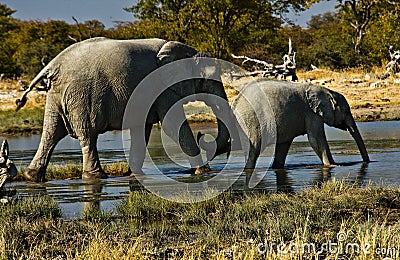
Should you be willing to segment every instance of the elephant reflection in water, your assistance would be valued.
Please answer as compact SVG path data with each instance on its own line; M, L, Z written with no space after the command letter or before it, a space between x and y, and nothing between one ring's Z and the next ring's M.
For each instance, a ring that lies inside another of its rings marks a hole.
M84 188L84 197L85 199L83 203L83 214L88 214L92 213L101 212L100 204L101 198L101 194L103 185L99 182L93 182L89 183L87 182L83 184Z
M276 180L277 192L280 193L293 193L294 191L294 190L292 186L293 180L292 181L288 175L288 171L285 169L275 169L274 171L276 175Z
M361 165L354 177L350 175L355 175L350 172L346 171L347 176L342 177L350 183L360 187L365 184L364 183L369 163L361 163ZM314 186L321 187L323 183L332 180L332 171L336 169L329 167L320 167L318 168L317 169L317 175L313 182ZM354 165L359 163L348 163L346 164L341 164L344 166L349 166Z
M294 192L293 186L294 180L289 177L291 171L287 169L275 169L274 171L276 174L277 192L281 192L290 193ZM316 187L322 187L323 183L325 183L332 180L332 172L339 168L335 168L324 166L320 166L318 167L314 167L315 171L314 173L315 177L310 184ZM359 186L363 186L368 166L368 163L361 163L361 165L357 172L354 171L354 177L350 177L350 172L348 176L342 177L347 181L352 184ZM343 165L349 166L354 165L359 163L348 163Z

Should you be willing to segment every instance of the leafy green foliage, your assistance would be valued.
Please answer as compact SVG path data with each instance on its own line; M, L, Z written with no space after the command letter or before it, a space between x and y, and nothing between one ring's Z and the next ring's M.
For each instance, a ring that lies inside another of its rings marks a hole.
M289 1L217 0L195 0L191 1L177 0L164 1L158 0L140 0L137 4L125 10L133 13L135 17L139 19L139 25L145 28L148 28L146 36L154 36L158 37L161 35L170 40L176 40L189 44L210 54L215 57L222 58L228 58L231 53L240 51L243 46L256 43L259 39L266 40L265 35L269 35L271 31L278 29L282 21L275 16L283 12L288 12L289 8L296 10L302 10L306 4L303 0Z
M357 66L359 62L356 52L354 50L351 39L348 37L343 39L343 25L335 13L326 13L326 14L314 16L312 18L308 23L309 28L307 32L309 36L309 41L299 41L304 44L298 48L299 53L298 57L299 65L302 67L311 64L322 67L328 67L338 69Z
M350 34L352 38L354 49L356 53L361 54L365 50L363 44L364 38L369 32L370 27L375 23L373 22L379 22L382 14L386 14L392 10L400 7L400 3L398 1L384 0L339 0L339 5L338 6L339 10L339 14L342 18L348 25L351 29Z
M288 37L292 39L294 49L297 53L297 68L308 68L312 65L334 68L381 66L387 62L388 56L386 45L392 45L400 49L400 5L397 1L379 0L367 1L363 0L339 1L336 12L314 16L308 23L308 28L303 28L294 25L284 17L290 10L301 11L322 0L290 0L286 1L266 0L139 0L135 5L124 9L132 14L135 20L131 22L118 22L112 29L106 29L102 23L96 20L80 22L75 19L75 24L69 24L63 21L22 21L11 17L16 12L4 4L0 4L0 73L7 77L24 76L34 77L43 66L69 45L92 37L103 36L116 39L148 38L155 37L179 41L190 45L215 57L232 61L231 54L248 56L279 65L288 48Z

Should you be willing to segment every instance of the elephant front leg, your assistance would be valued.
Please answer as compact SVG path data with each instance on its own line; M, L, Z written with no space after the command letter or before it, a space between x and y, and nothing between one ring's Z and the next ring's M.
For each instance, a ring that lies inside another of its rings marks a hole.
M189 162L191 167L195 174L200 174L205 173L210 171L208 164L204 164L201 156L199 146L198 148L197 143L194 138L193 134L187 121L185 119L180 127L176 124L171 124L167 122L163 122L162 124L164 132L178 144L179 144L182 150L189 158Z
M83 161L83 168L82 179L85 181L95 181L101 179L107 178L107 174L103 171L101 167L97 149L96 145L97 139L97 135L89 135L88 133L89 138L85 137L78 137L82 149Z
M308 139L311 146L318 156L324 165L334 165L335 163L334 161L327 142L323 126L315 132L308 133Z
M291 146L292 140L291 141L283 143L277 144L276 143L274 160L272 166L273 169L283 169L290 146Z
M257 160L261 153L262 133L258 122L256 122L253 126L249 125L247 125L247 131L246 135L248 135L249 147L247 152L246 150L248 149L244 149L245 151L246 162L245 167L245 171L250 173L255 169Z
M253 169L255 169L257 160L260 154L260 150L261 150L260 146L261 146L259 142L255 143L250 143L249 151L247 156L245 167L245 171L248 172L252 172Z
M175 111L173 120L164 120L164 115L159 116L162 120L162 127L164 131L175 143L179 144L181 149L184 154L188 156L189 163L192 170L194 174L200 174L205 173L210 171L208 164L204 164L199 148L184 114L183 109Z
M61 117L57 112L53 112L46 107L44 118L43 130L39 147L33 159L27 169L24 173L25 178L29 181L38 182L45 182L45 173L52 153L57 143L63 138L67 135L67 131Z
M181 97L172 91L167 90L156 100L155 106L158 117L160 119L163 130L175 143L179 144L182 150L189 158L190 165L195 174L205 173L210 171L208 164L204 164L198 145L194 137L183 110L183 103L180 103Z
M152 124L146 124L144 133L142 127L132 128L130 130L131 142L129 156L129 167L128 171L123 176L128 176L137 177L143 174L142 168L146 154L146 147L149 141L151 133L152 128ZM145 138L143 140L143 133Z

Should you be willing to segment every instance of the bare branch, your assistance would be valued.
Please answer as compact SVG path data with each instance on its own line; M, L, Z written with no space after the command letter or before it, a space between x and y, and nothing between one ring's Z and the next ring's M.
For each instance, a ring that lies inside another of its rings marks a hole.
M253 62L257 64L261 64L265 67L263 71L256 71L244 74L228 74L229 78L233 79L236 78L240 78L248 76L254 76L261 75L261 77L267 77L284 78L284 79L288 76L292 76L292 81L297 81L298 79L296 72L296 52L293 52L291 39L289 39L289 47L288 54L283 55L283 64L279 65L270 64L264 61L252 58L245 56L237 56L232 54L232 58L243 59L242 65L247 62Z
M255 63L264 65L265 68L270 68L274 66L274 65L261 60L255 59L245 56L237 56L233 54L232 53L232 57L236 59L243 59L245 60L241 63L243 64L250 61Z
M70 35L68 35L68 38L75 42L78 42L78 40Z
M82 41L82 37L83 39L82 35L81 28L79 23L77 19L73 16L72 17L72 18L75 22L77 26L79 35L79 41Z

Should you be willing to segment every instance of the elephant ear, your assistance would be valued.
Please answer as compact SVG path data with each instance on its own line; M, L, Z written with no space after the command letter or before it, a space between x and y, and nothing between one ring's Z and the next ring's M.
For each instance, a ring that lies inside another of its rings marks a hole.
M308 103L310 107L315 113L323 118L324 122L330 126L333 126L335 121L335 112L336 102L331 92L328 89L321 87L309 85L306 90L306 96Z
M178 42L174 41L170 41L166 43L165 43L157 54L158 64L159 67L171 62L182 59L187 58L194 57L198 52L198 51L191 47L185 44Z
M166 85L170 85L169 89L174 91L178 96L184 97L195 94L196 90L195 82L183 82L177 79L188 78L193 78L193 73L197 70L194 70L193 66L187 66L187 63L178 63L173 66L165 66L162 70L162 80ZM191 47L180 42L170 41L163 45L157 55L157 62L158 68L162 66L177 60L194 57L197 57L198 51ZM171 85L171 82L175 82L180 81L181 82Z

